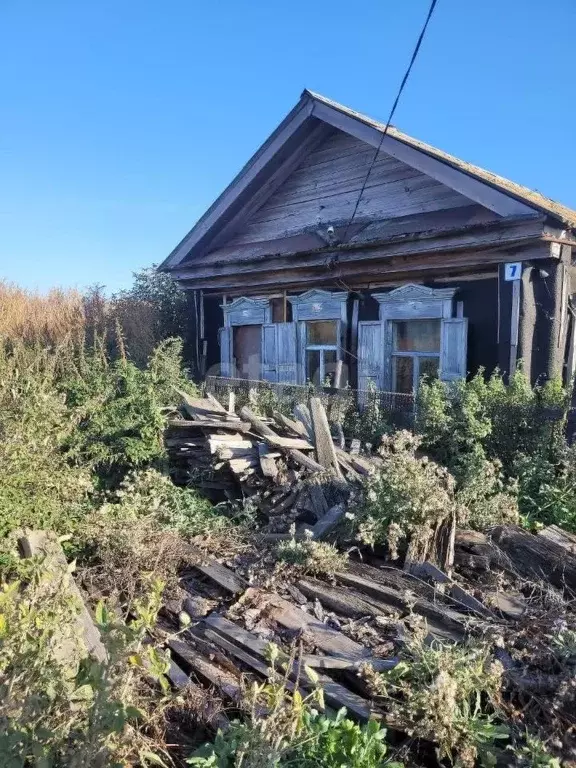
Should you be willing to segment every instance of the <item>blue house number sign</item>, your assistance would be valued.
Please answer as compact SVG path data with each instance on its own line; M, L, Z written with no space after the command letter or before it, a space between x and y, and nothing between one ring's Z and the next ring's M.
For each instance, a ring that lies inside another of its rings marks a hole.
M505 263L505 281L511 281L518 280L521 278L522 270L522 262L516 262L512 263Z

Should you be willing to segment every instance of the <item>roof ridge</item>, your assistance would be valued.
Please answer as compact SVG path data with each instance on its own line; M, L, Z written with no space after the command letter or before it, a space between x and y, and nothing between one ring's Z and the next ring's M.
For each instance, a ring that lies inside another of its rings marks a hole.
M463 160L430 144L407 134L391 124L386 131L388 135L431 156L432 157L499 189L500 191L517 198L529 205L534 206L576 228L576 211L541 193L526 186L513 181L499 174ZM364 123L382 132L386 129L386 124L362 113L352 109L317 92L308 89L304 89L302 96L306 96L339 111Z

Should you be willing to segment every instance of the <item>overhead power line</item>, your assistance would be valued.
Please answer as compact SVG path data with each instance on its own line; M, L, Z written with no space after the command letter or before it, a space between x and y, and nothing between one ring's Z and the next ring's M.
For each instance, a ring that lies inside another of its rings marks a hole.
M370 175L381 149L385 137L390 126L401 96L410 75L413 66L416 60L428 26L437 4L437 0L432 0L423 26L414 49L407 69L404 75L389 114L385 127L363 183L353 211L352 216L346 228L342 241L345 242L348 231L355 217L363 194L369 179Z

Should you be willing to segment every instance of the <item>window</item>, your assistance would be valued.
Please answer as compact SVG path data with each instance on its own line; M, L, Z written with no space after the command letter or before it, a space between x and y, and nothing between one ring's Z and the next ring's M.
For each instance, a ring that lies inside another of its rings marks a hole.
M412 393L417 389L419 380L423 376L438 378L440 363L441 319L432 319L430 320L405 320L393 322L392 355L392 382L394 391L404 393Z
M306 353L305 357L306 373L306 379L318 386L333 385L334 381L338 356L338 321L333 320L306 321Z

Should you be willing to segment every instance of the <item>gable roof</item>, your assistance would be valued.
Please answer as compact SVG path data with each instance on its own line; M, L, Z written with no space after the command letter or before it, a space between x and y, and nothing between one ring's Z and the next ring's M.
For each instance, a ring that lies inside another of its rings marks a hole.
M243 219L265 201L303 158L305 151L328 129L337 128L359 138L425 173L502 216L547 214L568 228L576 228L576 212L528 188L461 160L389 126L384 137L385 125L314 92L305 90L297 104L179 244L160 266L160 270L171 270L192 257L196 252L206 249L224 227L236 228Z
M396 139L421 151L434 158L439 160L512 196L544 213L554 217L571 227L576 226L576 211L565 206L537 192L489 171L460 159L411 136L390 125L386 133ZM350 109L317 93L305 90L309 95L318 102L326 105L377 129L380 133L385 131L385 124L374 120L363 114Z

